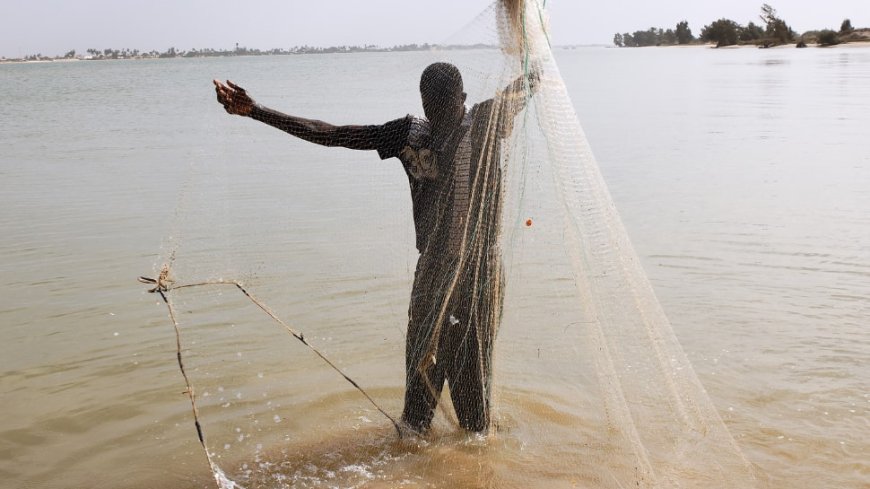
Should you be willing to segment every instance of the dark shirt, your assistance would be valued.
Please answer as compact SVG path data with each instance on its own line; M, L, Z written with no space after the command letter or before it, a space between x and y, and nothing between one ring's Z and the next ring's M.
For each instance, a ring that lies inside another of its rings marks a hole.
M438 145L433 141L428 121L410 115L379 126L378 154L382 159L399 158L409 181L416 235L416 247L421 254L457 252L465 220L484 201L497 208L489 209L498 215L500 199L486 193L500 193L500 136L494 133L488 137L491 102L487 101L468 109L465 117L447 140ZM479 222L473 219L471 226L475 231L497 232L498 222ZM477 172L484 164L489 167L489 172ZM478 182L476 194L471 186Z
M496 245L501 207L501 178L500 161L502 140L510 134L513 118L525 102L517 104L514 97L507 96L487 100L466 110L466 116L448 139L437 145L433 140L428 121L411 115L379 125L335 126L319 121L290 116L255 104L251 117L308 141L325 146L340 146L352 149L377 151L381 159L399 158L409 180L418 251L424 256L458 250L457 243L463 239L458 230L465 230L464 218L469 221L467 234L475 236L476 247L483 246L487 252ZM465 151L456 159L456 152L461 146ZM464 162L457 174L456 160Z

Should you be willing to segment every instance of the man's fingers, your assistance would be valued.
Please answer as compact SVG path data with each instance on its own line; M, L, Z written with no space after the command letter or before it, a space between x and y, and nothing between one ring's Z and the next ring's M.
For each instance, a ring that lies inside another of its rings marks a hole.
M213 80L213 82L215 86L215 90L218 96L219 101L223 98L227 98L228 94L228 89L218 81L217 80Z
M213 80L213 82L217 91L225 94L229 92L231 90L225 85L217 80Z
M232 88L242 93L245 93L245 89L235 84L229 80L227 80L227 84Z
M239 114L235 107L240 103L244 103L244 97L246 99L245 90L227 79L226 85L217 79L213 79L218 102L222 105L227 113L232 114ZM241 101L237 99L237 96L243 99Z

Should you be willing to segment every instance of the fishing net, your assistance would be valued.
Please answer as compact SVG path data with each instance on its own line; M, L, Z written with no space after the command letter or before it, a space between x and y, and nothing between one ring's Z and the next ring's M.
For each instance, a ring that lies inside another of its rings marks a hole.
M295 61L293 87L218 84L219 100L228 111L254 120L223 116L224 145L194 156L156 277L145 279L164 300L179 335L178 356L196 419L196 428L218 486L273 487L753 487L757 479L695 375L668 322L632 248L583 133L551 52L543 4L531 0L496 2L439 48L425 53L374 53L357 56L366 63L343 74L329 73L327 58ZM331 107L330 92L356 102ZM422 97L422 114L395 117L419 106ZM340 81L324 88L323 76ZM273 109L286 101L288 115Z

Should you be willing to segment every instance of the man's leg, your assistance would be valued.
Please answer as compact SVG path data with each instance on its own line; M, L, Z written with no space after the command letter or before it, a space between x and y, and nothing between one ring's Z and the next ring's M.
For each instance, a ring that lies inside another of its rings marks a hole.
M409 310L409 321L406 339L406 385L405 400L402 421L415 431L422 432L429 428L442 390L445 378L445 365L441 362L433 362L431 354L434 324L433 315L433 302L437 296L432 289L435 278L431 272L427 274L425 264L418 262ZM421 364L426 367L421 369Z
M424 432L429 428L442 390L445 378L443 365L433 364L430 359L425 360L428 367L421 371L419 367L422 359L428 349L428 342L424 335L416 335L411 333L415 328L410 324L406 344L406 383L405 402L402 417L402 421L412 429L418 432Z
M477 291L465 291L456 310L460 317L456 317L448 340L443 334L442 343L448 344L453 357L447 373L450 384L451 396L460 426L470 431L484 432L488 430L491 418L490 414L493 346L502 315L503 293L503 276L500 255L493 253L486 262L479 267L480 274L489 278ZM478 284L479 275L469 283Z
M491 394L490 387L491 375L492 345L491 338L483 338L477 335L474 327L456 325L459 335L458 347L454 352L454 361L449 373L450 391L453 404L460 426L470 431L484 432L488 429L490 418L490 402Z

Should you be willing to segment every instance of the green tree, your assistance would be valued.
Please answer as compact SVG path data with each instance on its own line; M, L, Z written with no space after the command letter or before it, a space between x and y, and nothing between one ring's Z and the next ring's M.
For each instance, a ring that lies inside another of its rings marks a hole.
M840 32L843 33L849 33L853 31L854 30L852 25L850 19L846 18L842 23L840 28Z
M830 46L835 45L840 43L837 33L829 29L825 29L820 31L818 37L818 44L821 46Z
M693 41L694 37L688 25L688 22L684 20L678 23L676 27L675 33L678 44L687 44Z
M672 45L677 44L677 38L674 29L667 29L661 34L660 39L660 45Z
M624 33L622 37L623 37L623 42L625 47L636 47L637 45L632 35L628 33Z
M762 4L760 18L766 25L770 25L778 19L776 11L770 4Z
M622 34L618 33L617 32L614 36L613 41L614 45L618 47L622 47L624 46L623 42L623 38Z
M178 52L175 47L170 47L164 52L159 54L160 59L161 58L173 58L177 57L179 53Z
M635 45L640 47L647 46L654 46L659 44L659 31L661 30L654 27L651 27L648 31L635 31L632 36Z
M735 22L728 19L722 18L703 28L701 32L701 40L707 42L715 42L717 47L723 47L737 44L738 37L738 33L741 27Z
M761 26L757 25L752 22L748 22L747 26L741 28L739 34L739 40L742 42L750 42L759 40L764 37L764 30Z
M775 9L767 3L762 5L760 17L766 26L766 36L774 43L778 44L791 42L795 36L795 34L785 21L778 17Z

